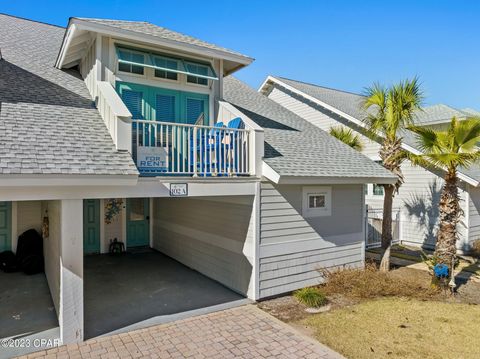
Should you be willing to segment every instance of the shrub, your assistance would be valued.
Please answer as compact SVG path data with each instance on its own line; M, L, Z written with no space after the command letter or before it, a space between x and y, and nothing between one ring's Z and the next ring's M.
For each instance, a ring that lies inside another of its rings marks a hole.
M425 279L403 274L402 277L393 271L389 272L382 272L378 270L374 264L366 264L364 269L345 268L333 271L321 270L322 273L326 279L326 283L323 289L327 295L340 294L351 298L360 299L368 299L377 297L392 296L410 297L424 299L430 298L438 293L430 287L430 281Z
M318 288L312 287L308 287L295 291L294 294L295 298L302 303L309 307L313 307L317 308L327 304L328 301L325 293Z

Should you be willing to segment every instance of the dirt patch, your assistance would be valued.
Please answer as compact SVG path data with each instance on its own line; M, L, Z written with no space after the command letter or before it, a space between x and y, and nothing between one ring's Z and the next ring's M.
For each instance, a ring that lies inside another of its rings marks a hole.
M263 301L258 303L258 307L263 310L267 312L277 318L285 322L292 322L301 320L309 316L309 315L305 310L307 307L299 302L298 300L291 295L287 295L280 297Z

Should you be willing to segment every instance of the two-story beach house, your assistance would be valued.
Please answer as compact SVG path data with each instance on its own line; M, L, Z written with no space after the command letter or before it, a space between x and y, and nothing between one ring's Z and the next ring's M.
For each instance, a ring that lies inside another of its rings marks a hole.
M333 127L344 126L351 129L360 136L363 146L362 152L372 160L380 162L379 151L382 137L373 140L365 135L364 125L362 121L366 114L362 109L363 96L352 93L279 77L269 76L262 85L259 91L274 101L300 116L310 123L326 131ZM438 206L443 182L444 171L440 168L425 168L414 166L407 159L402 166L405 181L394 198L394 233L395 239L409 245L420 246L430 249L434 247L439 218ZM476 165L468 169L459 169L459 191L463 213L458 227L459 237L457 244L460 252L468 252L473 241L480 239L480 167ZM426 126L437 129L442 129L455 117L460 121L472 117L480 117L480 112L469 108L460 110L441 104L425 107L416 114L415 123L419 126ZM383 187L372 183L365 186L365 194L370 226L372 245L379 244L383 202ZM404 149L415 154L421 154L414 134L406 129L402 134Z
M74 342L155 318L247 298L254 301L321 282L317 268L364 265L364 183L395 183L395 178L378 164L328 135L326 132L231 76L254 60L248 56L145 22L70 18L67 29L7 15L0 16L0 251L16 249L18 235L31 228L43 234L45 275L26 276L20 273L0 273L1 337L46 334L59 337L63 343ZM116 256L106 255L112 247L121 248L120 241L128 254Z

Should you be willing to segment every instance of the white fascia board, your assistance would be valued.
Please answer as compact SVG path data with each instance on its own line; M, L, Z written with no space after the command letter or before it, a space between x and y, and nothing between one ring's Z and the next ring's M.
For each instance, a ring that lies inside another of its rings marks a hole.
M157 36L146 34L142 34L128 30L118 28L114 28L110 26L101 24L93 23L79 19L74 18L70 21L72 25L76 25L79 29L96 32L115 37L121 37L130 40L153 44L159 46L166 47L199 55L218 58L238 63L247 66L255 60L247 56L234 54L224 51L207 48L193 44L189 44L167 39L161 39Z
M274 77L269 75L258 90L260 92L267 88L269 82L273 82L304 98L309 100L342 117L350 121L356 125L362 128L366 127L364 123L360 120L339 110L338 109L319 100L289 85ZM466 182L476 187L480 185L480 182L464 174L459 172L458 176L461 180ZM402 142L402 148L405 150L418 155L423 153L413 147ZM374 181L369 183L375 183ZM382 137L381 135L378 136Z
M76 30L76 25L72 24L70 24L70 21L63 39L59 54L58 55L55 67L60 68L63 66L66 54L73 37Z
M133 186L137 184L138 180L138 175L0 175L0 187L29 187L33 186L38 187L91 186L95 186L110 185L114 186L118 185L125 186Z
M262 172L263 176L272 182L276 184L278 184L280 180L280 175L272 168L265 162L263 160L262 165Z
M309 95L281 81L274 77L269 75L262 85L258 91L261 92L266 85L270 82L276 83L292 92L317 104L332 112L337 114L349 120L355 124L359 126L364 128L365 124L361 121L352 116L347 114L328 104L315 98L315 97Z
M279 184L345 184L367 184L371 183L382 184L393 184L397 182L397 179L392 177L332 177L304 176L306 177L298 176L280 176Z
M260 180L259 178L254 178L247 181L239 181L235 178L221 182L213 181L206 179L202 181L191 178L183 178L167 179L171 182L160 181L156 178L152 177L138 179L135 184L112 181L105 182L101 184L91 185L85 182L80 184L73 184L69 183L61 186L51 186L41 185L37 183L30 186L18 186L4 187L0 186L0 198L5 201L41 200L103 198L164 197L170 197L170 183L181 182L188 184L188 197L199 197L232 196L255 195L256 191L256 186Z

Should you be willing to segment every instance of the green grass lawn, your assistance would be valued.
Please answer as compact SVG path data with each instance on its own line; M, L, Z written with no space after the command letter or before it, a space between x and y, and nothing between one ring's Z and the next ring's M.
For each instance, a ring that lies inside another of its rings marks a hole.
M313 315L301 321L300 324L308 327L319 341L341 353L349 359L372 358L450 358L454 359L467 358L480 358L480 306L474 305L396 298L388 298L366 301L356 305L319 314Z

